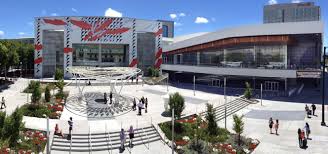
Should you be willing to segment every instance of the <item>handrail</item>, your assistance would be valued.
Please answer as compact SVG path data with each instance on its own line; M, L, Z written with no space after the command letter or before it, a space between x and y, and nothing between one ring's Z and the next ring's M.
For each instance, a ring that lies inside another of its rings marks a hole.
M142 128L143 134L146 134L148 144L148 150L149 148L149 138L148 134L145 133L144 128L142 126L141 130ZM143 139L143 138L142 137L142 139Z
M72 131L74 130L71 130L70 137L70 149L69 153L71 154L72 144L72 140L73 136L72 138L73 134Z
M106 133L107 131L107 122L105 126L106 126L106 129L105 134L107 134L108 138L107 139L106 137L107 141L109 140L109 142L106 143L108 143L108 147L110 142L111 147L110 145L110 153L112 154L112 142L110 137L110 133L108 133L110 132Z
M89 153L92 153L92 143L91 138L90 125L89 127L89 149L90 147Z

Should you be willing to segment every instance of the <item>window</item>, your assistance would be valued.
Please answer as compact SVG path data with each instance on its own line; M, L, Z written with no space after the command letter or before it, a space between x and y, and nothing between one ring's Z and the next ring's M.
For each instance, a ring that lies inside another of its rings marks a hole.
M167 25L163 25L162 30L163 28L163 34L162 32L163 37L168 37L168 26Z

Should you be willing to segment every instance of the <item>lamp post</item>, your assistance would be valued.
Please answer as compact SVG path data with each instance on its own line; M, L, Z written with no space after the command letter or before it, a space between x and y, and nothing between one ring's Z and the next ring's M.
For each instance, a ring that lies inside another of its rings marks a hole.
M224 77L224 98L225 102L224 103L224 107L225 121L225 129L227 129L227 116L226 118L227 111L226 102L227 104L226 90L226 77Z
M174 154L174 109L172 109L172 141L171 142L172 154Z
M322 126L326 126L325 121L324 113L325 109L324 110L325 104L325 76L326 60L326 47L324 47L323 59L322 78L322 120L321 124Z

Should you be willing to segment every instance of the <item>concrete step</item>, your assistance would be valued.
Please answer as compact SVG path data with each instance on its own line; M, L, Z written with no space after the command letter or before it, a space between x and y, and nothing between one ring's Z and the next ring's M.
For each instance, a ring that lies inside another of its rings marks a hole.
M54 151L71 151L69 150L76 152L87 152L91 150L94 151L104 151L113 149L117 149L121 146L120 145L119 131L115 132L111 132L109 134L107 133L96 133L91 135L91 141L88 139L90 138L89 134L73 134L72 137L72 146L69 140L63 139L57 136L54 136L51 148L53 152ZM160 135L159 135L154 127L150 126L151 127L146 127L143 129L140 128L135 130L135 137L133 140L134 145L137 145L146 144L149 142L154 142L160 140L161 140ZM125 145L127 146L129 142L128 132L126 132L127 136L126 142Z

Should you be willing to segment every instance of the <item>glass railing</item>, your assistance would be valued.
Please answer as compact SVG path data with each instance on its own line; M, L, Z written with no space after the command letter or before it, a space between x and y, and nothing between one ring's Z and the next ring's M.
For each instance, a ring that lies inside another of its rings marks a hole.
M285 65L284 63L278 62L270 62L266 64L260 64L262 65L254 64L249 64L241 62L237 62L213 63L202 63L198 64L192 63L185 62L181 63L175 63L177 64L169 63L164 63L162 64L171 65L178 65L197 66L210 67L229 68L244 68L263 69L272 69L287 70L285 69L292 70L316 70L321 68L317 65Z

